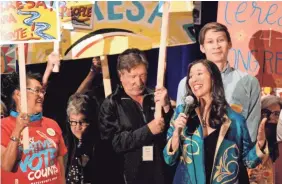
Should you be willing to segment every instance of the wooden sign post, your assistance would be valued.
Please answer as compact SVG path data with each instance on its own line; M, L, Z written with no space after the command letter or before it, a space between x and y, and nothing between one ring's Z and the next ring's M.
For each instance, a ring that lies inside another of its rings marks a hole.
M106 97L112 93L111 84L110 76L109 71L108 61L107 56L102 56L100 57L101 61L102 69L103 81L105 96Z
M19 69L20 85L21 103L21 112L23 113L27 113L27 103L26 84L26 77L25 58L25 54L24 43L19 43L18 46L18 51ZM25 127L22 132L23 138L23 149L25 150L29 149L29 134L28 127Z
M169 12L170 2L164 2L163 7L162 21L161 30L161 37L159 51L158 65L157 84L157 88L160 88L164 86L164 80L166 61L166 47L168 32L169 14ZM155 108L155 118L163 117L162 116L162 108L160 102L157 102Z

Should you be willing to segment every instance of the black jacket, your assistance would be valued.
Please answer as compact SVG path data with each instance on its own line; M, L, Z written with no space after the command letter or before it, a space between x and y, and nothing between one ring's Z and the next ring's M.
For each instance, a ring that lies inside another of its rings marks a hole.
M81 145L78 148L78 139L72 134L68 134L69 137L72 137L73 141L71 144L67 138L66 140L65 138L68 149L68 154L66 154L64 158L65 164L65 168L66 182L67 184L71 183L68 180L68 175L70 171L74 161L75 157L79 157L79 165L77 165L77 169L81 172L83 173L84 181L84 183L99 184L104 184L104 179L101 175L100 167L103 165L103 161L99 159L103 153L98 149L102 146L100 146L100 141L96 139L91 140L83 141ZM89 159L84 160L85 165L82 162L82 154L84 158L86 157Z
M114 93L105 99L101 106L99 118L101 138L108 147L107 153L112 153L112 155L107 155L108 158L112 158L108 166L108 167L116 170L111 172L116 174L116 176L120 175L120 183L133 184L158 184L171 183L174 172L165 164L162 153L166 143L166 133L169 126L169 121L173 114L172 107L164 116L166 124L166 128L164 132L154 136L147 125L150 122L154 119L155 105L153 92L148 89L144 91L143 105L142 107L125 93L122 87L118 87ZM142 161L142 147L148 145L153 145L153 161ZM115 163L118 168L113 168ZM112 152L108 151L112 148ZM108 174L112 175L109 171Z

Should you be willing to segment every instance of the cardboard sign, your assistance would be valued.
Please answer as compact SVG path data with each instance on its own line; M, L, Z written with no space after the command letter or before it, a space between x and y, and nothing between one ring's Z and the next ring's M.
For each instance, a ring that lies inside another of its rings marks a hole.
M232 48L229 53L228 60L234 68L236 68L255 76L258 78L262 87L266 86L271 87L282 87L282 8L282 2L276 1L271 1L267 2L263 1L241 2L222 2L224 1L218 3L218 22L222 23L228 27L232 41Z
M53 1L0 1L0 27L1 25L0 34L0 44L12 44L21 43L44 42L48 42L60 39L59 38L59 30L58 19L57 2Z
M118 54L124 51L125 49L134 47L143 50L148 50L154 48L158 48L160 44L161 27L162 13L160 13L158 8L159 2L131 1L99 1L94 3L94 21L92 29L76 28L69 30L63 29L61 32L60 53L63 59L76 59L87 58L97 56ZM170 24L168 33L167 46L173 46L191 44L195 42L195 39L193 29L193 21L192 12L189 11L185 12L181 11L177 13L176 12L170 13L169 20ZM44 44L37 43L28 45L27 64L32 64L46 62L47 57L53 50L53 45L48 43Z
M71 29L71 30L75 28L87 29L91 29L93 28L94 18L94 9L93 2L89 2L85 1L81 2L79 1L60 1L59 4L59 15L61 22L62 27L65 29Z

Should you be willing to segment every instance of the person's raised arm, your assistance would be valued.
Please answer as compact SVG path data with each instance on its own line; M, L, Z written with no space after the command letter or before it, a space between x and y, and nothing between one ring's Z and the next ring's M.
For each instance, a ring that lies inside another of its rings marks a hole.
M101 72L101 64L100 57L94 57L92 61L92 64L90 70L88 74L81 84L80 85L76 92L77 93L84 93L86 92L91 88L92 82L96 75L100 72Z
M48 80L52 72L53 67L56 65L60 66L60 58L58 54L54 52L52 52L49 56L48 54L47 60L47 64L42 80L42 84L45 89L47 86Z
M242 129L242 136L243 134L242 142L243 144L242 149L243 147L242 154L242 161L243 159L245 165L249 168L254 168L262 162L269 154L268 146L267 144L265 132L265 125L267 120L265 117L261 122L259 127L258 129L257 140L256 144L253 144L252 142L248 131L245 122L241 123Z

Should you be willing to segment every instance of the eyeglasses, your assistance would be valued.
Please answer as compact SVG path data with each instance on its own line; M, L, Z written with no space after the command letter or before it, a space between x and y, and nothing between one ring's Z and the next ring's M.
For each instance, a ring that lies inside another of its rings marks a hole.
M87 123L84 121L80 121L68 120L68 122L69 122L71 126L76 126L78 124L83 127L85 127L89 126L89 123Z
M39 96L40 94L45 95L46 93L47 92L43 89L38 89L30 88L26 88L26 89L35 94Z
M267 117L268 118L273 114L275 116L279 117L280 113L280 111L271 111L268 109L262 109L261 113L263 117Z

